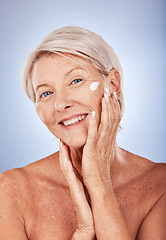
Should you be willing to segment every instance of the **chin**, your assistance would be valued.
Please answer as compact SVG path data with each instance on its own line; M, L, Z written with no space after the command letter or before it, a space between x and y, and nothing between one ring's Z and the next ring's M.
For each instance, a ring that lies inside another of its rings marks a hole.
M64 141L66 145L67 144L70 148L76 149L74 150L82 149L84 146L86 142L87 138L88 137L83 136L82 138L81 136L76 138L74 137L71 139L66 139L66 141Z

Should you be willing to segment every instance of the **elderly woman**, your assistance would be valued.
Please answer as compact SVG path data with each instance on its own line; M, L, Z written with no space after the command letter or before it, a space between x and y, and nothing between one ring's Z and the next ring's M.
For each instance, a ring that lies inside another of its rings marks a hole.
M39 117L48 128L59 140L60 148L58 152L41 160L19 169L15 169L2 173L0 180L0 240L70 240L90 240L94 239L105 240L128 240L135 239L139 240L166 239L166 165L158 164L119 148L116 142L116 137L123 110L122 73L120 64L113 50L102 38L90 31L76 27L65 27L49 34L29 57L25 65L23 80L26 93L34 103Z

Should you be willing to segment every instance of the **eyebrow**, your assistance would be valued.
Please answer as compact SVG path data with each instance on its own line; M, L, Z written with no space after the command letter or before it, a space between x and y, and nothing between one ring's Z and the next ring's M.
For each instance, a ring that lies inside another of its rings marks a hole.
M45 83L39 85L37 85L36 90L37 91L40 87L44 87L47 86L48 88L49 85Z
M66 73L65 72L65 76L66 76L73 72L73 71L81 69L82 70L86 71L87 70L79 66L78 67L74 67L71 69Z
M83 68L78 66L79 67L74 67L67 72L66 71L65 76L67 76L73 72L73 71L81 69L82 70L86 71L87 70ZM47 87L50 85L46 83L44 83L36 86L36 91L41 87Z

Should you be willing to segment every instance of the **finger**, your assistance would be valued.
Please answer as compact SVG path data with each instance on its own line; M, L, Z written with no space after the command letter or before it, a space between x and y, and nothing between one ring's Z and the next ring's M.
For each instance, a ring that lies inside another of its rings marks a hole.
M112 132L113 126L114 121L113 120L115 116L115 111L114 106L112 100L110 96L111 95L106 92L104 93L104 97L102 101L102 111L101 116L100 133L99 131L100 138L100 142L104 141L104 139L107 140L107 136L111 134L109 133Z
M59 144L59 157L60 167L64 174L65 175L67 171L67 169L66 158L70 159L70 156L69 151L67 146L65 146L65 145L60 139Z
M90 116L89 123L88 134L86 143L86 147L87 149L91 149L95 147L96 146L97 134L97 123L95 113L95 111L93 111Z
M110 160L114 158L114 148L116 140L116 134L114 130L115 130L116 115L116 111L114 101L111 96L107 104L107 112L108 110L107 116L108 114L107 130L105 136L105 140L103 140L103 141L105 145L105 159L107 159L106 163L107 165L106 169L109 171L110 171L111 162Z
M59 156L60 164L62 170L65 176L67 183L69 187L70 191L77 217L77 220L79 224L86 226L89 224L87 220L91 214L91 210L87 201L85 194L83 185L76 175L73 168L71 161L70 161L66 145L64 145L61 141L60 144L60 152Z
M112 140L112 147L116 141L116 137L118 130L119 124L121 119L120 112L120 106L118 100L114 95L115 94L112 94L111 101L110 100L111 104L108 108L111 109L108 111L111 111L110 124L111 126L108 132L108 133L110 137L111 142Z
M109 118L108 105L109 97L107 93L104 93L104 96L102 100L102 105L101 118L101 122L99 128L99 136L104 137L105 137L106 134L109 127Z
M113 95L113 101L115 112L115 119L114 130L112 130L116 133L117 133L120 121L121 121L121 117L120 106L119 102L116 96L117 95Z
M116 121L117 115L116 117L117 112L116 107L117 102L115 102L115 98L114 98L113 94L110 95L112 96L108 98L108 101L106 97L104 102L103 107L102 113L103 111L102 122L105 124L101 124L101 134L103 131L103 135L102 133L101 136L100 142L105 144L105 149L107 149L106 153L105 154L109 156L111 155L112 157L112 150L110 149L114 148L114 145L116 141L116 137L118 126L117 122ZM106 104L106 108L105 106Z

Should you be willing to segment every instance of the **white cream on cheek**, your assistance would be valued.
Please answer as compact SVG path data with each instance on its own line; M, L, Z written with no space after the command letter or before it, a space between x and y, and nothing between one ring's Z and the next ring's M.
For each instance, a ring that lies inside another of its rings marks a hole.
M100 82L96 81L98 82L95 82L91 83L90 88L91 91L96 91L98 88L100 84Z

